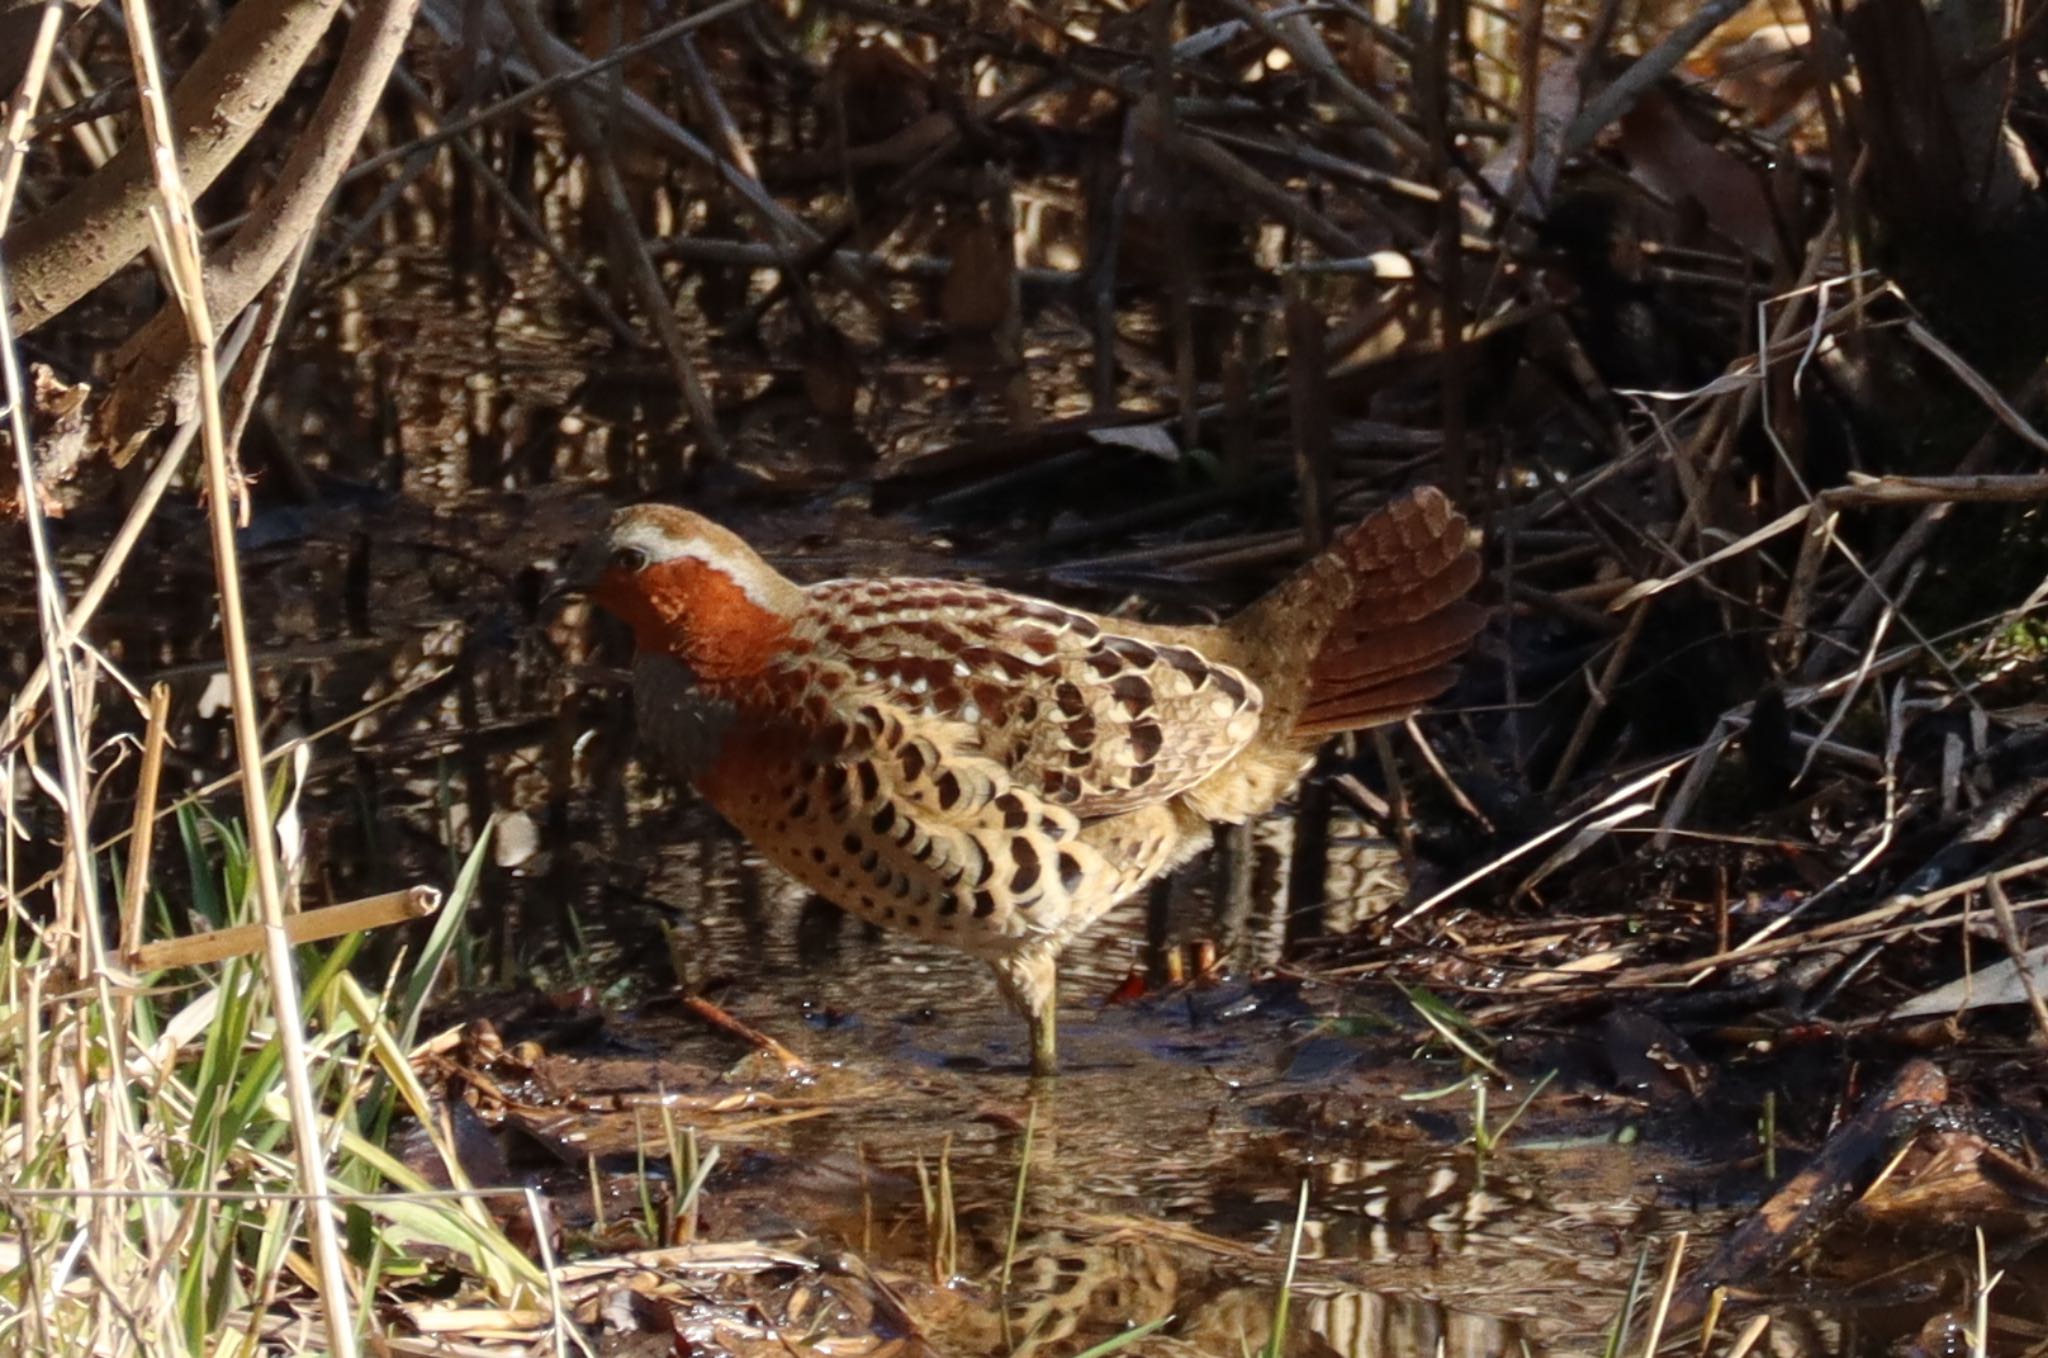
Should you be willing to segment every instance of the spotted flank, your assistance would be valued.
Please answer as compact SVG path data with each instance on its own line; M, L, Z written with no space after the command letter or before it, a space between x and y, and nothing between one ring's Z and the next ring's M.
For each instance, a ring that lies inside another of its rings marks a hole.
M1262 702L1259 688L1240 672L1183 645L1157 643L1118 633L1089 615L1011 593L951 582L914 580L832 581L811 588L813 659L843 666L839 692L872 693L901 705L914 720L954 721L972 729L961 740L999 763L1020 789L1089 819L1171 799L1214 773L1257 733Z
M768 679L738 704L749 739L733 743L697 785L738 829L799 881L864 919L996 959L1038 939L1061 940L1074 934L1157 865L1126 853L1110 854L1071 809L1051 803L1014 780L1002 763L971 749L972 728L958 722L934 722L863 690L838 703L796 698L786 677ZM1165 836L1155 836L1158 855L1170 849Z

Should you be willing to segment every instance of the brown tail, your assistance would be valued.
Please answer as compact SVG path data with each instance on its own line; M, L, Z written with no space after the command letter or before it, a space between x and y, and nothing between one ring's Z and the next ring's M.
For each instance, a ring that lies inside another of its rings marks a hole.
M1299 690L1292 735L1304 741L1399 720L1447 690L1457 678L1452 664L1468 647L1485 619L1484 609L1463 600L1481 575L1480 559L1467 545L1467 522L1440 490L1425 486L1385 506L1357 525L1324 555L1247 613L1242 634L1251 645L1273 647L1275 660L1303 666L1307 684Z

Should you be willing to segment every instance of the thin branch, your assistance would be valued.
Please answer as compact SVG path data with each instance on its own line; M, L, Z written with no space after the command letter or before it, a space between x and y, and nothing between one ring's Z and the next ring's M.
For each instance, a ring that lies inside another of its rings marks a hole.
M219 397L220 383L197 228L177 161L169 110L164 103L147 0L129 0L130 39L163 213L164 246L180 288L190 343L197 349L208 493L208 510L220 596L222 629L240 768L248 846L254 869L255 892L266 940L265 958L300 1182L311 1200L306 1215L330 1351L334 1358L354 1358L358 1351L340 1240L329 1200L324 1141L310 1075L291 945L285 926L282 881L262 764L262 744L241 591L234 520L235 478ZM384 11L377 0L366 0L362 22ZM386 0L408 11L414 0Z

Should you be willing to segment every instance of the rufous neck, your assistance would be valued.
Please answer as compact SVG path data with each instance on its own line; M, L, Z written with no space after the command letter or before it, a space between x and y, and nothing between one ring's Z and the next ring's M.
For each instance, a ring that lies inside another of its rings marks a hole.
M713 681L740 678L760 672L785 648L792 625L788 616L754 599L740 583L715 566L691 557L654 564L622 580L606 580L597 593L597 600L631 625L638 650L674 656L702 679Z

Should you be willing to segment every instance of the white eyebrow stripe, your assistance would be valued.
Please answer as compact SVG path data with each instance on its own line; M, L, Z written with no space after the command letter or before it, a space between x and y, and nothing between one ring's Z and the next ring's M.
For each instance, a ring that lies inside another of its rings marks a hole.
M640 549L652 564L687 559L699 561L731 579L751 602L764 609L773 609L771 583L756 562L731 556L700 537L678 542L654 523L632 523L613 537L615 547Z

